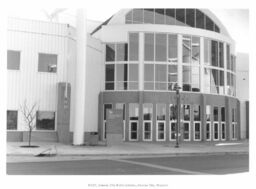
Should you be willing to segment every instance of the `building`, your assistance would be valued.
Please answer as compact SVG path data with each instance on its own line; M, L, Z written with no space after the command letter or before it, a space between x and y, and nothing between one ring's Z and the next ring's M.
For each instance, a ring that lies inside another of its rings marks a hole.
M86 31L86 22L83 13L78 11L76 28L63 24L10 18L8 24L8 91L7 114L7 141L27 141L26 128L18 106L26 99L29 105L37 102L39 106L33 139L40 141L57 141L67 143L82 144L96 139L104 141L107 135L108 110L121 110L123 119L120 132L123 141L135 141L158 142L175 141L176 121L176 98L175 85L181 86L181 114L180 141L215 141L236 140L240 139L240 102L236 95L236 66L235 43L223 25L208 9L123 9L104 22L92 31Z

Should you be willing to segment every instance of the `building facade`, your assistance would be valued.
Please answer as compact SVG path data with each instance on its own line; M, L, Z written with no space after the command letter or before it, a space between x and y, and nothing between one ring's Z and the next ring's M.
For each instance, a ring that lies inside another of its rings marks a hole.
M25 126L18 107L26 98L28 103L36 102L39 104L34 135L35 140L57 141L70 143L77 136L83 143L96 138L102 141L106 140L108 123L108 110L123 110L122 136L124 141L167 142L175 141L175 136L177 117L177 98L174 86L180 86L181 110L180 115L181 119L180 136L180 141L217 141L236 140L240 139L240 102L236 95L236 67L235 44L226 29L216 17L209 10L189 9L123 9L92 31L83 31L86 40L81 39L81 27L74 28L68 25L62 24L13 19L9 19L8 30L8 71L7 140L12 141L22 141L26 140ZM85 47L83 51L78 45L82 41ZM81 56L85 55L84 62L80 61ZM78 97L83 97L78 101Z

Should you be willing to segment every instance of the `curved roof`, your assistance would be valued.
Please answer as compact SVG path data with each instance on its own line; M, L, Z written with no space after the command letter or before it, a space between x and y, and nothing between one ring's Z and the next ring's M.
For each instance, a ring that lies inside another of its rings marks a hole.
M99 30L100 30L103 25L114 25L125 24L125 20L126 16L132 9L121 9L121 10L116 13L116 14L112 16L107 20L104 22L91 33L91 35L92 35L98 31ZM219 27L220 33L229 37L231 37L230 36L227 30L223 24L221 22L212 12L207 9L198 9L202 12L207 16Z

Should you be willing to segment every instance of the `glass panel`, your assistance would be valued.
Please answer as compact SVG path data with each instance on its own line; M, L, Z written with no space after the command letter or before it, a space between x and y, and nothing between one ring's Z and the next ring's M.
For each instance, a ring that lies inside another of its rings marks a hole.
M215 23L214 27L214 31L218 33L220 33L220 29L219 28Z
M116 79L118 83L117 84L116 90L125 90L127 89L128 69L127 64L116 64L116 77L117 77Z
M135 24L139 24L143 23L143 9L133 9L133 23Z
M183 81L183 91L191 91L191 67L189 66L183 66L183 75L182 73Z
M168 62L177 63L177 53L178 55L177 48L177 35L170 35L172 34L168 35Z
M195 92L200 92L200 71L199 69L201 68L194 66L192 66L191 68L192 74L191 73L192 78L191 76L192 82L192 91Z
M219 42L219 66L223 68L224 68L224 50L223 43L221 42Z
M211 106L210 105L206 105L206 121L210 121L211 119Z
M57 71L57 55L55 54L49 54L39 53L38 64L38 71L41 72L51 72L56 73Z
M193 106L194 116L194 121L200 121L201 120L200 117L200 105L195 105Z
M177 110L177 106L175 105L170 105L169 114L170 112L170 119L171 121L175 121L176 120Z
M55 128L55 112L45 111L37 111L36 117L37 115L36 124L36 129L39 130L54 130Z
M201 138L200 135L201 130L200 127L200 123L195 123L195 139L198 140Z
M166 105L164 104L157 104L156 106L157 116L157 120L165 120L166 112Z
M127 43L123 44L117 44L116 48L117 46L117 61L127 61L128 45Z
M115 61L115 45L113 44L106 44L106 61L108 62Z
M189 123L185 122L183 123L184 129L184 140L189 140Z
M195 64L199 64L200 62L200 38L198 37L192 37L192 63Z
M17 130L17 123L18 115L18 111L12 111L8 110L7 113L7 130Z
M219 94L224 94L224 71L219 71L220 75L220 83L219 90Z
M210 128L210 123L206 123L206 139L210 139L210 131L211 133Z
M173 122L171 124L171 139L175 139L176 137L175 138L176 130L176 124L177 123Z
M155 48L155 54L156 52L155 59L157 61L168 61L166 60L167 58L167 35L165 34L155 34L156 45Z
M176 25L180 25L184 26L185 24L185 9L176 9Z
M196 9L196 27L199 28L204 29L205 27L205 16L200 10Z
M210 40L206 38L204 40L204 62L206 65L210 65L210 57L209 53L211 52L210 49L210 48L209 44Z
M166 90L167 86L167 72L166 68L167 69L166 65L155 65L155 89L158 90Z
M211 74L210 69L204 68L204 89L206 93L210 93L211 79Z
M143 112L144 120L152 120L153 110L153 105L151 104L143 104Z
M129 81L138 81L138 64L129 64Z
M151 139L151 122L145 122L144 125L144 139Z
M144 81L154 81L154 65L152 64L144 64Z
M132 22L132 11L130 11L130 12L126 14L125 21L126 24L131 24Z
M165 10L163 9L155 9L155 24L165 24Z
M225 139L226 138L225 133L226 133L225 128L225 123L223 123L221 124L222 128L221 126L222 130L222 139Z
M115 67L114 66L116 65L112 64L108 64L104 66L106 67L106 77L105 78L106 82L110 81L114 81L114 69Z
M230 62L230 46L229 45L225 46L227 47L226 52L227 64L227 68L229 71L231 67Z
M164 137L165 131L164 123L162 122L158 122L158 139L162 139L166 138Z
M107 118L107 111L108 109L112 109L112 104L104 104L104 120L108 119Z
M186 9L186 24L192 27L195 27L195 9Z
M221 107L221 121L223 121L224 123L225 119L225 107Z
M18 51L8 50L7 53L7 69L10 70L19 70L20 68L20 52Z
M123 120L125 120L125 104L123 103L116 103L116 109L123 110Z
M236 111L233 107L232 110L232 122L236 122L236 118L235 113Z
M129 106L129 119L132 120L138 120L139 116L139 105L135 103L130 103Z
M212 31L214 31L214 23L208 16L204 16L206 17L206 29Z
M183 111L184 116L184 120L189 121L190 119L190 105L183 105L183 109L184 113Z
M217 94L219 92L218 88L219 84L219 80L218 71L219 70L211 69L211 93L213 93Z
M191 38L188 36L184 36L183 39L183 57L182 55L183 59L183 63L189 63L191 62L190 58L191 60Z
M177 65L168 65L168 90L174 90L174 87L177 82L178 78L177 67Z
M214 117L214 121L218 121L218 107L214 107L213 112Z
M218 66L218 42L217 41L213 41L212 39L211 44L211 55L212 53L211 60L211 65L214 66Z
M171 25L175 25L176 24L175 13L175 9L166 9L166 24Z
M144 23L147 24L145 23L154 24L154 9L144 9Z
M139 55L139 34L137 33L130 33L129 36L129 60L132 61L138 61L139 57L138 59Z
M218 128L218 124L216 123L214 123L214 139L218 139L219 138L219 134L218 131L219 133Z
M145 42L144 49L144 57L145 61L154 61L154 34L152 33L145 33L145 40L144 44Z

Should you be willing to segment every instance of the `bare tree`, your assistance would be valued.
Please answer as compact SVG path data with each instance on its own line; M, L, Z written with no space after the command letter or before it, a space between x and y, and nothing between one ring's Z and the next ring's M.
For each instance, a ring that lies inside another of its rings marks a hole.
M31 140L32 132L35 127L36 111L37 106L38 108L36 101L30 108L27 104L27 101L25 100L23 104L24 105L20 105L20 110L22 113L24 117L24 121L25 121L29 131L28 136L28 145L30 148L31 144Z

